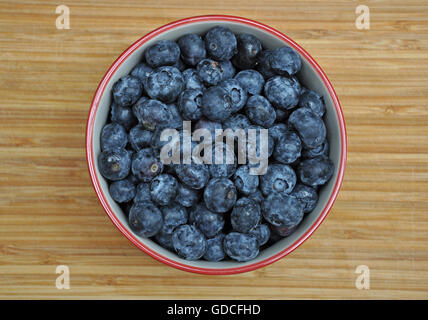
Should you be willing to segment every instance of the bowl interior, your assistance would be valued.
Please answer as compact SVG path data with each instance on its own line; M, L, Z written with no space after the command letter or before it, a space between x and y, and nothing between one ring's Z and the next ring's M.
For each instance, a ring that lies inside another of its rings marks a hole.
M139 47L124 60L113 73L101 96L95 116L93 130L93 156L96 174L106 201L121 224L137 239L146 247L162 256L186 266L213 269L236 268L258 263L267 259L277 254L291 246L307 232L320 216L328 201L338 178L341 149L341 136L338 116L331 96L321 78L308 61L302 56L302 69L299 74L299 80L307 87L320 93L324 98L327 111L324 117L328 132L328 139L330 146L330 157L335 165L335 171L331 180L321 189L317 206L311 213L307 215L294 233L288 237L283 239L261 252L255 260L241 263L233 261L214 262L202 261L188 261L180 258L175 254L163 248L151 240L137 236L128 226L127 218L123 211L111 197L108 191L108 183L99 172L97 160L100 150L100 133L108 117L112 100L111 93L112 86L117 80L131 71L134 66L142 60L145 49L155 42L162 39L176 40L182 35L189 33L203 34L212 27L218 25L224 25L230 28L234 33L250 33L259 38L265 48L272 49L289 44L269 32L244 23L218 20L219 21L200 21L178 26L162 33L152 38Z

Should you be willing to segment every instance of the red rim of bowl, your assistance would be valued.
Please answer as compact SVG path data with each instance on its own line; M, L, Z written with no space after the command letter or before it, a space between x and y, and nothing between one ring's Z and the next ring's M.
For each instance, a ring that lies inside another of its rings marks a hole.
M337 96L329 80L321 68L309 54L301 47L287 36L272 28L256 21L240 17L223 15L208 15L187 18L172 22L154 30L141 38L133 44L119 56L105 74L96 91L89 112L86 130L86 151L88 167L93 186L98 197L104 209L116 227L136 246L141 250L159 261L178 269L190 272L212 275L221 275L241 273L251 271L268 265L282 258L292 252L306 240L319 226L329 212L337 196L343 180L346 160L346 151L347 147L345 122L340 104ZM182 25L198 22L204 22L206 21L224 21L245 24L262 30L268 32L284 41L302 55L318 73L332 98L338 119L341 137L341 151L338 176L334 187L330 197L320 216L304 234L292 244L280 252L262 261L244 266L218 269L212 268L203 268L184 264L173 260L162 255L143 244L120 222L109 205L102 190L95 171L95 167L93 151L93 133L95 117L100 101L107 84L114 73L127 57L142 45L150 39L166 31Z

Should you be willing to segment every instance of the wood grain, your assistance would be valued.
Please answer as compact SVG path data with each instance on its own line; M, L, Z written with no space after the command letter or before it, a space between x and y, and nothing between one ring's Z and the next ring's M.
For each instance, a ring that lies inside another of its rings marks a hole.
M9 299L22 298L233 298L267 299L302 298L385 298L428 299L428 3L424 1L365 1L371 12L370 30L358 31L355 26L357 1L336 1L236 0L232 6L229 1L216 0L166 1L68 1L71 12L71 30L57 30L55 26L57 1L0 1L0 164L0 297ZM320 64L333 84L341 101L347 125L349 150L344 184L331 213L314 235L298 249L284 259L260 270L235 276L206 276L187 273L165 266L141 252L122 236L109 220L98 201L91 184L86 166L84 142L87 115L93 94L105 71L121 52L140 37L155 28L178 19L201 14L227 14L243 16L263 22L285 33L302 45ZM69 265L71 276L71 289L58 291L55 286L56 265ZM370 290L357 290L355 286L357 265L368 265L371 273Z

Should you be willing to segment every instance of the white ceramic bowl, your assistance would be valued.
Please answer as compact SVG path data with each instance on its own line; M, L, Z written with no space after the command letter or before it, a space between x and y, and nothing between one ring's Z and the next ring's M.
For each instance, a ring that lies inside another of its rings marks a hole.
M182 270L205 274L230 274L250 271L272 263L285 256L296 248L309 237L325 218L335 201L343 179L346 157L346 133L344 120L340 104L331 84L322 70L310 55L291 39L274 29L258 22L239 17L225 16L199 16L185 19L170 23L151 32L140 39L123 52L108 70L99 85L93 99L88 118L86 134L86 144L87 158L90 175L97 195L108 216L123 234L136 246L154 258L168 265ZM265 48L271 49L286 45L292 47L300 54L302 61L302 68L299 74L299 80L307 87L320 93L324 98L327 112L324 117L327 128L330 148L330 157L335 165L334 175L328 183L321 189L317 206L311 213L307 215L294 233L262 251L256 259L246 262L224 261L220 262L196 261L189 261L182 259L175 254L163 248L151 240L137 236L129 227L126 216L119 206L111 197L108 190L108 183L99 172L97 160L100 150L100 133L107 120L110 109L112 85L121 77L128 74L137 63L142 59L145 49L157 41L163 39L176 40L182 35L189 33L203 34L209 29L217 25L226 26L236 33L249 33L255 35L262 43Z

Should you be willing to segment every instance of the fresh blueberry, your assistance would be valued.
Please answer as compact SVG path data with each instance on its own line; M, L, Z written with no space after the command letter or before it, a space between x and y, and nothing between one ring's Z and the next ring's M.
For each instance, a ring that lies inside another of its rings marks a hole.
M146 129L150 131L154 131L158 128L164 128L168 126L172 119L172 115L167 105L157 100L150 99L134 105L134 112L139 121L144 127Z
M250 175L249 171L249 167L246 165L241 165L236 171L233 178L236 187L238 191L245 195L249 195L256 192L259 185L259 176L255 175Z
M257 57L257 65L256 69L262 74L265 79L268 79L276 75L272 68L270 64L270 57L273 51L269 50L262 50Z
M282 134L279 138L275 144L275 149L273 153L273 156L275 160L283 164L290 164L296 161L300 157L302 148L301 141L299 137L296 133L292 132L287 132Z
M151 201L150 188L150 183L147 183L143 182L139 184L138 184L136 188L136 192L135 196L133 200L135 202L140 202Z
M259 204L261 204L264 199L262 192L258 189L256 191L248 195L248 199L249 198L253 200Z
M219 234L213 238L209 239L207 239L207 246L206 251L203 257L204 259L208 261L217 262L223 260L225 257L225 253L223 247L224 234L221 233Z
M109 123L104 126L101 132L101 150L111 150L125 148L128 142L128 136L124 127L117 123Z
M148 94L152 99L156 99L161 101L165 103L170 103L176 100L176 99L183 89L184 87L184 80L180 71L176 68L172 66L164 66L156 69L149 74L147 80L145 87Z
M120 106L129 106L135 103L139 99L143 92L143 88L142 84L138 78L131 76L125 76L115 82L112 89L114 102Z
M254 36L250 34L239 34L237 37L237 53L232 60L235 65L240 69L250 69L255 67L257 62L257 58L258 54L262 51L262 46L259 40Z
M202 115L202 112L201 108L203 92L199 89L187 89L182 92L179 97L178 102L178 106L180 111L182 115L185 120L189 120L196 121L200 119Z
M229 61L222 61L221 63L220 61L221 79L223 80L227 80L233 78L236 72L235 68L231 62Z
M233 182L226 178L212 178L208 183L204 191L204 200L207 207L209 210L219 213L223 213L229 211L234 205L236 201L237 197L237 193L236 188Z
M321 118L317 116L314 112L307 108L300 108L292 112L288 120L289 125L295 129L299 135L302 141L306 148L315 148L319 146L323 143L325 139L327 134L325 125Z
M270 230L267 224L259 224L248 232L249 235L256 237L256 238L258 242L259 246L266 244L270 237Z
M152 68L156 68L162 66L169 66L173 65L178 61L180 54L180 49L178 45L174 42L169 40L161 40L156 43L147 49L145 53L145 57L146 61Z
M169 251L174 251L174 247L172 241L172 234L165 234L161 232L158 232L155 236L155 238L156 242L166 249L171 250Z
M152 200L156 203L162 206L165 206L171 203L174 198L176 197L178 185L176 178L171 175L167 174L162 174L155 177L152 181L150 187L150 192Z
M232 104L232 113L238 112L240 110L244 107L247 101L248 95L246 91L242 87L239 82L235 79L226 79L228 80L224 80L218 85L222 88L225 89L229 96L230 96Z
M210 120L218 122L222 122L226 120L230 116L232 112L232 103L231 99L226 90L218 86L214 86L207 89L204 93L202 97L202 111L205 116Z
M245 108L245 111L248 118L251 122L255 124L266 128L270 128L274 123L276 118L276 114L274 109L271 105L269 101L264 97L259 95L254 95L248 98Z
M177 190L177 194L175 199L175 203L176 202L183 206L188 208L193 206L198 202L199 198L199 193L195 190L190 188L183 184L179 183Z
M111 106L111 120L112 122L116 122L120 124L127 130L128 130L137 124L138 122L137 118L134 115L130 107L124 107L117 105L114 101Z
M176 166L175 171L177 176L183 184L193 189L202 189L208 182L210 176L208 167L204 164L198 164L193 162L190 164L180 164Z
M271 238L279 238L274 240L275 242L281 239L282 238L287 237L293 233L297 228L297 226L296 226L292 228L280 227L272 225L270 225L271 234ZM278 237L275 237L276 236Z
M224 250L227 255L231 258L237 261L242 262L248 261L254 259L259 253L259 246L257 240L254 236L236 232L231 232L225 236L224 241Z
M131 152L125 149L116 149L111 151L107 150L101 152L98 158L98 164L100 172L104 178L114 181L121 180L127 177L129 173L131 165Z
M143 85L144 87L146 84L149 73L153 71L153 68L148 65L144 63L140 63L131 71L131 75L139 79Z
M185 69L182 74L184 81L184 89L198 89L204 91L205 87L202 81L199 77L198 72L194 69Z
M265 197L271 194L288 194L292 191L296 184L296 174L290 166L282 164L272 164L268 166L267 171L265 175L260 176L260 187L262 192Z
M174 232L172 238L173 245L175 250L179 256L187 260L196 260L202 257L206 250L206 240L203 234L195 226L191 225L182 225L177 228Z
M229 178L235 173L237 165L237 160L233 149L226 144L221 142L222 143L217 143L213 144L212 151L212 164L208 166L212 178L218 178L222 177Z
M241 114L238 113L233 115L227 119L225 120L223 125L224 129L230 129L234 131L238 129L247 129L251 124L247 117L245 115Z
M329 159L324 157L317 157L312 159L308 159L301 162L300 163L297 169L298 176L301 182L305 184L314 188L318 186L323 185L333 176L334 170L334 166L333 162Z
M207 238L211 238L217 235L223 228L225 223L223 215L218 213L213 212L208 209L203 205L200 205L195 208L193 215L194 222L199 229Z
M234 78L235 79L240 83L241 87L245 90L250 94L255 95L259 95L262 91L264 83L264 79L262 75L258 72L256 70L248 69L249 70L244 70L239 72Z
M263 217L271 224L278 227L292 228L296 226L300 223L303 218L303 206L300 201L293 197L289 195L282 194L276 193L272 193L266 197L262 204L262 209Z
M163 165L161 161L157 158L152 148L144 148L139 151L133 155L132 164L132 173L137 176L137 178L144 182L149 182L155 177L161 173L163 169Z
M185 207L175 203L165 206L161 207L160 209L163 215L163 224L161 232L165 234L172 234L175 228L179 226L187 223L188 216Z
M145 130L143 126L139 125L137 125L130 130L129 135L129 141L131 145L132 148L136 151L138 151L142 149L150 146L151 139L153 134L151 131Z
M294 108L297 104L299 100L300 88L300 84L293 78L289 78L281 76L275 76L266 81L264 88L265 97L277 108L288 109Z
M301 184L297 184L296 186L290 194L292 196L298 199L303 205L303 211L304 213L308 213L312 211L315 207L318 201L318 195L315 189L311 187Z
M255 201L245 197L238 199L234 206L231 215L231 223L234 230L243 233L248 233L252 229L258 225L261 219L260 205Z
M135 185L130 181L126 179L122 179L124 180L115 181L110 184L109 189L111 197L117 202L122 203L130 201L135 197L136 191Z
M275 144L277 143L280 137L288 133L289 131L287 125L283 123L278 123L269 128L269 133L272 137L274 140Z
M296 74L300 70L302 65L300 57L298 53L291 48L285 46L273 50L270 56L270 65L272 69L276 73L281 75L290 76Z
M329 153L329 144L327 139L325 139L323 143L318 146L317 147L308 149L309 148L303 148L302 152L302 156L303 158L308 159L314 158L319 156L328 157Z
M326 110L323 98L316 92L311 90L306 89L301 92L301 94L299 102L299 106L310 109L316 114L321 118L324 114Z
M229 29L225 27L219 26L210 29L205 36L205 42L207 53L214 59L220 61L230 60L237 52L237 41L235 36L233 32Z
M178 39L177 43L180 48L181 57L185 63L191 66L197 65L200 61L206 57L206 53L205 44L201 37L196 34L186 34Z
M129 224L132 230L139 236L145 237L149 237L153 236L159 232L162 227L163 219L161 212L152 202L149 201L145 202L137 202L133 204L130 210L129 215Z
M220 63L216 61L209 59L203 59L198 63L197 68L197 74L199 78L205 85L210 86L217 85L222 79L222 71Z

